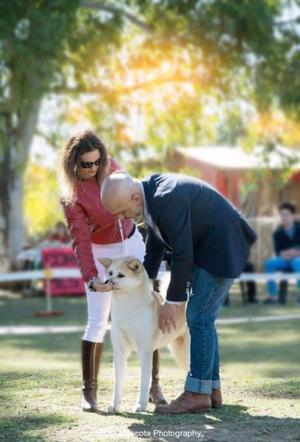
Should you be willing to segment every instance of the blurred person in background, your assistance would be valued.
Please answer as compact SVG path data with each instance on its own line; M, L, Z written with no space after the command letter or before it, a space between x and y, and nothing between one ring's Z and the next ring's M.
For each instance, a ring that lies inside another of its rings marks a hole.
M69 139L63 149L62 168L62 203L72 239L72 247L76 256L86 288L88 315L88 321L82 341L82 365L83 387L82 410L87 411L97 411L97 397L98 375L103 345L111 304L111 284L103 281L104 269L97 259L101 257L112 258L117 256L128 255L134 256L143 262L145 251L145 247L142 236L131 220L118 221L117 217L110 214L103 206L100 197L101 182L107 176L120 168L113 159L108 157L107 149L99 138L92 131L84 131L76 134ZM158 350L153 353L152 382L148 399L156 404L166 402L162 394L159 384L159 371Z
M54 231L49 233L48 238L46 238L50 241L59 242L65 244L66 244L70 243L71 239L66 226L64 222L60 221L58 221L55 225Z
M66 225L62 221L58 221L55 225L54 230L48 230L37 238L33 239L29 239L28 244L22 247L22 249L17 256L14 264L14 268L19 271L26 270L36 269L42 267L42 250L48 248L56 248L66 246L70 243L71 239L68 233ZM27 281L24 285L28 285Z
M300 224L296 219L296 206L288 201L279 206L280 224L273 234L274 249L276 256L266 260L265 263L265 271L268 273L273 273L278 271L289 272L300 272ZM283 280L280 285L280 289L278 292L278 286L275 281L269 280L267 284L268 296L264 301L265 304L274 304L279 302L285 304L286 300L287 282ZM300 276L297 282L298 290L300 290ZM297 304L299 304L299 300L298 298Z

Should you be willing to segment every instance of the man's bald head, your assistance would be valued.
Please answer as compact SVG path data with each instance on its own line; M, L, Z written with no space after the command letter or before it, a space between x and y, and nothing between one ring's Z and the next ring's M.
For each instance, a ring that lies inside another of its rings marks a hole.
M106 177L102 184L101 191L101 197L102 203L107 210L121 218L135 218L143 213L143 198L141 186L139 182L124 172L117 171Z
M121 200L124 200L124 198L128 198L134 190L136 184L131 176L123 172L115 172L110 175L106 177L102 184L101 195L102 202L105 207L108 208L113 204L113 205Z

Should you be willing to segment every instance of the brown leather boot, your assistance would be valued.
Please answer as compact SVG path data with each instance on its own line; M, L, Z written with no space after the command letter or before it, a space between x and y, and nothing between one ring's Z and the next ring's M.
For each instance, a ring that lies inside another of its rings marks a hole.
M212 389L211 397L212 407L213 408L221 408L223 404L222 399L222 394L220 389Z
M83 411L92 412L98 411L97 404L97 392L98 384L97 382L103 343L96 343L88 341L82 340L82 368L83 386L82 390L83 394L81 406Z
M152 374L152 381L149 393L149 401L150 403L154 403L155 405L162 404L167 404L167 402L163 395L162 391L159 384L159 357L158 350L153 351Z
M155 411L156 412L162 414L180 414L202 412L207 412L211 410L211 400L210 395L190 392L189 391L185 391L168 405L157 405Z

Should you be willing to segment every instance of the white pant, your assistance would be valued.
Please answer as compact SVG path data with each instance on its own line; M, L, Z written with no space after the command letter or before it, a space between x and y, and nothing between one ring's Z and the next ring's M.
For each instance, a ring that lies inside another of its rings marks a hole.
M93 342L102 342L106 331L111 304L111 292L91 292L86 285L86 289L88 312L88 323L84 335L82 339ZM145 252L145 245L142 236L138 230L136 229L135 233L123 242L104 245L100 245L92 244L92 251L94 259L98 272L98 276L102 279L104 275L104 267L98 262L98 258L112 258L122 256L133 256L137 258L143 263Z

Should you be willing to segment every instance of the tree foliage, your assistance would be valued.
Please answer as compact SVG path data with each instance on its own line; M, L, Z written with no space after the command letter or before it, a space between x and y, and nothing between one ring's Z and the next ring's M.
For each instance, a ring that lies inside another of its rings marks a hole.
M297 122L300 109L297 91L289 88L289 84L298 83L298 77L293 66L299 58L299 20L296 8L299 2L286 2L277 0L203 1L153 1L129 2L152 29L148 32L134 32L131 28L124 34L121 46L99 71L102 75L89 77L89 71L85 73L87 80L84 89L84 101L76 103L75 108L81 108L77 119L92 124L108 143L112 152L135 162L138 156L146 156L150 146L158 154L164 154L177 145L187 145L217 142L229 143L244 142L250 132L248 127L262 115L271 114L279 108L287 117ZM257 141L267 142L266 138L251 137ZM292 82L287 81L292 74ZM285 18L289 13L292 18Z
M52 229L57 221L60 221L64 219L63 213L58 199L59 189L56 171L35 162L29 162L24 178L25 185L24 204L24 213L27 230L28 235L38 235Z

